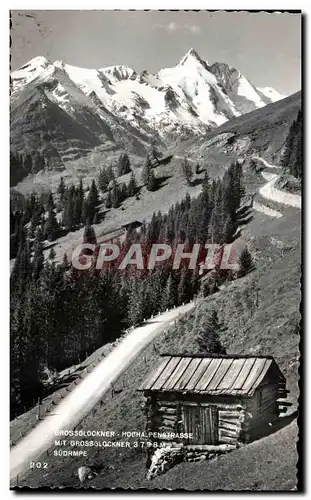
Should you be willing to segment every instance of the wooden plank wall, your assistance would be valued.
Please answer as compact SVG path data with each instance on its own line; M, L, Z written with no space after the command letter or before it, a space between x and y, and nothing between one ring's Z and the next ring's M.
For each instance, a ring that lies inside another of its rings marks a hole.
M162 400L152 397L145 404L145 413L147 417L147 429L163 433L171 432L178 433L185 432L194 434L194 439L189 440L189 444L235 444L239 441L245 419L245 411L243 401L236 401L232 404L212 402L214 403L197 403L193 401ZM161 438L161 442L167 439ZM167 441L173 441L169 437Z
M271 384L260 387L256 390L252 398L246 399L246 411L247 409L245 424L245 431L254 433L257 429L259 433L261 427L272 422L278 418L278 405L277 400L278 390L276 384Z
M262 427L272 422L278 418L279 410L278 398L284 395L286 390L284 381L283 383L277 382L265 384L257 389L252 397L238 397L233 400L223 397L220 403L218 397L205 398L192 395L192 399L182 398L176 394L166 394L163 399L159 393L147 397L144 408L147 419L146 429L163 433L169 433L194 432L194 437L189 444L236 444L247 439L258 431L259 436ZM173 441L169 437L167 441Z
M190 403L186 405L200 408L201 424L198 428L201 435L195 435L196 442L201 443L207 442L212 443L235 444L239 441L241 433L243 429L243 425L245 418L245 411L242 404L221 404L213 403L196 405L195 403ZM186 417L186 421L185 432L191 432L194 426ZM206 440L202 440L200 436L205 436ZM186 408L185 402L182 408ZM210 414L206 413L209 409Z
M214 444L218 443L218 412L215 406L205 406L185 405L187 404L181 406L181 411L182 423L184 432L193 434L193 438L189 440L190 443L195 444Z
M239 440L241 433L243 429L243 425L245 418L245 409L235 410L231 410L226 409L226 410L219 408L218 411L218 428L219 442L221 443L236 444Z
M160 401L153 398L147 398L142 408L146 416L147 420L146 425L146 429L153 432L170 433L175 432L173 433L179 432L180 422L181 418L179 405L175 402L165 401ZM172 441L172 438L162 438L160 439L154 439L155 441L159 440L164 441Z

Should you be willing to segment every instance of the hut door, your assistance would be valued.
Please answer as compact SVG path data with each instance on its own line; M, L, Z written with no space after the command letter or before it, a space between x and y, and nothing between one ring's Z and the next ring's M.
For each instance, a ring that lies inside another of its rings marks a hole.
M205 407L194 405L184 405L182 408L182 418L185 433L192 433L193 438L189 440L189 444L217 444L218 428L217 408L213 406L203 406Z

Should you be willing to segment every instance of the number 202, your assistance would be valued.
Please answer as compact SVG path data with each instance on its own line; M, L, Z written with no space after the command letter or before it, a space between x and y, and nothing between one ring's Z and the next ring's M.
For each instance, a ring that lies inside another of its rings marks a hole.
M30 468L35 469L39 469L41 468L46 469L48 467L48 463L44 462L43 463L41 462L30 462Z

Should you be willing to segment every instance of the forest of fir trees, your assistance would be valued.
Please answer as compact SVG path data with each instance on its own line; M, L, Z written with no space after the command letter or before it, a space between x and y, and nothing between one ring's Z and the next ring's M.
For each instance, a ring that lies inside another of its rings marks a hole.
M302 119L302 114L301 110L299 110L296 118L291 125L285 143L284 151L281 160L281 165L285 171L297 178L300 179L302 178L302 126L303 128Z
M43 200L35 194L26 199L14 192L11 209L11 242L15 259L11 275L11 418L31 407L34 399L44 395L44 379L47 371L59 371L82 360L89 354L101 346L118 338L126 328L140 324L145 318L189 301L199 294L205 296L214 291L221 282L238 277L230 270L219 270L213 273L213 284L206 280L202 286L198 268L190 271L186 265L174 271L170 260L160 263L152 270L140 271L129 266L124 270L118 270L114 264L99 270L92 266L89 271L79 271L71 266L65 254L62 265L56 265L53 243L58 231L84 225L84 242L96 243L96 236L92 224L98 215L98 194L101 189L98 182L93 181L85 196L82 180L78 187L68 186L61 180L56 198L49 194ZM194 199L188 195L181 201L172 206L167 214L154 213L149 223L144 223L139 233L128 233L123 246L124 253L133 242L139 241L146 249L155 242L174 246L182 242L189 251L194 243L232 243L238 224L237 214L244 191L241 166L238 162L231 165L222 179L211 180L205 174L200 195ZM246 250L240 259L239 277L253 269L252 255ZM47 259L43 254L47 241L52 245ZM56 216L62 213L62 221Z

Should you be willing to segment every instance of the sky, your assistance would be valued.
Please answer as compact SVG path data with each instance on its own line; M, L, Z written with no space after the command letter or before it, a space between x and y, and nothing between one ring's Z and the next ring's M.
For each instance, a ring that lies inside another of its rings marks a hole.
M301 89L301 14L277 13L219 12L155 11L99 11L77 10L21 11L13 10L11 14L12 23L11 34L11 70L15 69L34 57L41 55L47 57L50 61L61 60L68 64L88 68L97 68L124 63L139 72L145 69L155 74L161 68L174 66L192 46L199 54L201 58L210 62L226 62L241 71L255 86L262 87L268 86L274 88L282 94L289 95Z

